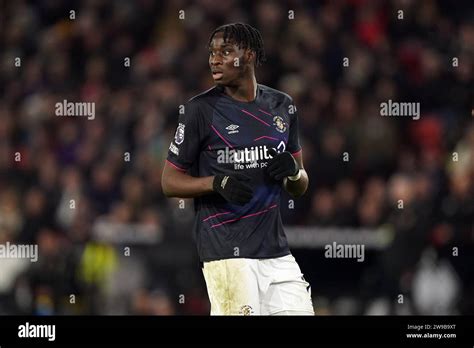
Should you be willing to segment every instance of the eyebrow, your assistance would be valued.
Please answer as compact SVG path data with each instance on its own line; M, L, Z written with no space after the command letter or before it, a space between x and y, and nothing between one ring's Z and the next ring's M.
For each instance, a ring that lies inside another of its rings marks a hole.
M223 44L220 46L214 46L210 45L209 48L210 49L218 49L229 48L233 49L233 45L229 44Z

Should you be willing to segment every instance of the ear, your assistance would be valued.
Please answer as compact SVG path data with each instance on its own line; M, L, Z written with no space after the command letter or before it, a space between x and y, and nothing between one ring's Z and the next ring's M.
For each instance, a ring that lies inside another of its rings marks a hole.
M255 65L256 55L254 51L250 50L248 50L249 54L248 52L249 56L249 62L250 62L254 65Z
M251 64L255 65L255 62L256 56L255 52L249 49L245 49L244 53L243 57L244 55L245 62Z

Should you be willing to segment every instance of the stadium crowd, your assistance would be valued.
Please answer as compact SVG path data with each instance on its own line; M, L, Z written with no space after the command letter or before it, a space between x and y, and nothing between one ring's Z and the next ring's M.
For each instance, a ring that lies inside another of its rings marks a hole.
M439 314L474 313L474 122L473 107L474 7L470 1L300 1L97 1L15 1L2 3L0 49L0 241L39 245L39 261L0 259L0 314L209 314L209 305L190 230L193 222L192 200L165 199L160 188L161 170L176 126L179 105L212 86L206 43L212 30L223 23L240 21L252 24L263 34L267 60L257 71L258 82L283 91L294 97L298 112L305 165L310 177L310 190L290 208L282 203L282 214L286 225L378 228L387 225L396 233L390 246L377 254L377 261L366 268L360 281L338 298L318 290L318 279L307 279L312 283L316 314L397 313L397 294L405 294L412 302L405 313ZM421 118L380 116L380 103L392 100L420 103ZM55 104L64 100L95 103L95 118L55 116ZM331 262L318 257L310 263L300 263L302 269L325 267ZM121 239L106 234L116 226L128 226ZM389 307L378 306L377 299L384 299Z

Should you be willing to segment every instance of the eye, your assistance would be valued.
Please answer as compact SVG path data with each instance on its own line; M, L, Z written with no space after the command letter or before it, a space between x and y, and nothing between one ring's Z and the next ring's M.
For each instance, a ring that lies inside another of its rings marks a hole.
M224 56L225 54L226 56L230 54L230 51L229 50L225 50L224 52Z
M212 57L216 54L212 51L209 51L209 55Z

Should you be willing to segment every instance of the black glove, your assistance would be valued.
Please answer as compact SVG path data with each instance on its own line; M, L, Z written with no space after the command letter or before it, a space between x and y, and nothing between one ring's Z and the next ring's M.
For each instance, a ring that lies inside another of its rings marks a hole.
M241 174L227 175L219 174L214 177L213 184L213 190L218 193L229 202L234 204L243 205L247 204L251 200L253 195L253 191L251 187L244 182L250 181L250 178L246 176Z
M278 155L276 150L272 148L269 150L269 154L273 157L268 163L267 172L272 178L278 181L282 180L285 177L298 175L297 174L299 170L299 166L294 157L288 152L283 152Z

